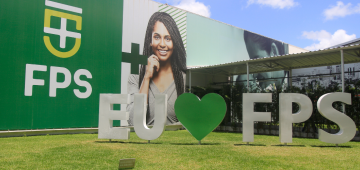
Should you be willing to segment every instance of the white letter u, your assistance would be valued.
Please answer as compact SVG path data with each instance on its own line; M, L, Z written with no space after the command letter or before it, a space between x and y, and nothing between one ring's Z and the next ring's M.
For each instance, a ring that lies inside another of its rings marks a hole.
M156 139L161 136L164 130L166 125L167 105L167 95L165 94L156 94L155 97L155 107L154 124L152 128L151 129L147 127L146 122L146 116L147 106L146 108L147 95L145 94L135 94L134 99L134 115L133 119L134 129L138 137L143 139L146 140L152 140Z

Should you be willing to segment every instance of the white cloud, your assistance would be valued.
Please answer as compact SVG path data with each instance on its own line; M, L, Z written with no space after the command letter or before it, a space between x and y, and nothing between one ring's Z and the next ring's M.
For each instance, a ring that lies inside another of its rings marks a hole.
M342 1L338 1L336 6L331 6L331 8L325 10L323 13L325 15L326 19L326 20L330 20L339 17L344 17L348 15L359 13L360 13L360 3L353 7L354 6L350 3L349 2L346 6Z
M248 3L248 6L252 4L257 4L271 6L273 8L281 8L279 9L289 8L293 7L299 4L300 3L293 1L295 0L248 0L247 5Z
M174 5L174 6L179 8L182 9L198 14L206 17L210 17L211 13L210 10L210 6L207 6L200 2L196 2L196 0L182 0L178 3L180 4Z
M339 29L333 34L330 33L324 30L318 31L309 31L311 32L304 31L302 35L304 38L313 40L318 42L304 48L311 51L321 49L327 48L344 42L352 40L356 38L356 34L348 35L345 30Z

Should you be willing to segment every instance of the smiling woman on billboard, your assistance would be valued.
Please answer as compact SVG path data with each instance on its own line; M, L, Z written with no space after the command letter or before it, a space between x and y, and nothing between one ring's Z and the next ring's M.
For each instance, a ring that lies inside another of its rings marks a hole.
M162 12L155 12L149 20L145 36L143 55L148 56L148 61L146 66L144 65L141 66L139 75L135 75L133 74L129 76L128 85L128 93L132 95L135 93L142 93L148 95L147 118L147 124L152 125L154 122L154 114L155 108L154 104L155 98L155 94L168 94L167 119L167 124L172 124L178 122L177 118L174 111L174 103L178 96L185 92L186 60L186 53L181 36L175 21L169 14ZM133 125L133 103L128 105L127 110L130 114L129 125Z

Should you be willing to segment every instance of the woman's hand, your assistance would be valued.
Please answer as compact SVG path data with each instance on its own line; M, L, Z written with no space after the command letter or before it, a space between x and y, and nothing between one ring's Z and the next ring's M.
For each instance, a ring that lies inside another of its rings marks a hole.
M144 78L140 87L140 89L139 93L142 93L148 95L149 91L150 79L153 78L155 71L158 72L160 67L159 60L159 59L156 55L152 54L148 59L148 62L146 67L146 71L144 77ZM147 98L147 103L148 101L148 96Z
M160 68L159 59L156 55L152 54L154 55L152 55L148 58L148 62L146 67L146 71L144 77L144 79L151 79L154 75L155 71L158 72Z

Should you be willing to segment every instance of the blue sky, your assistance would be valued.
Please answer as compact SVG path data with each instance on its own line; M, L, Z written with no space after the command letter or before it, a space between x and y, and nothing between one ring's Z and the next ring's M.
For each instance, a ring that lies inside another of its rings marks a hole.
M153 0L155 1L179 7L192 12L197 13L228 24L238 27L278 40L303 48L310 50L316 50L325 48L360 37L360 1L356 0L264 0Z

